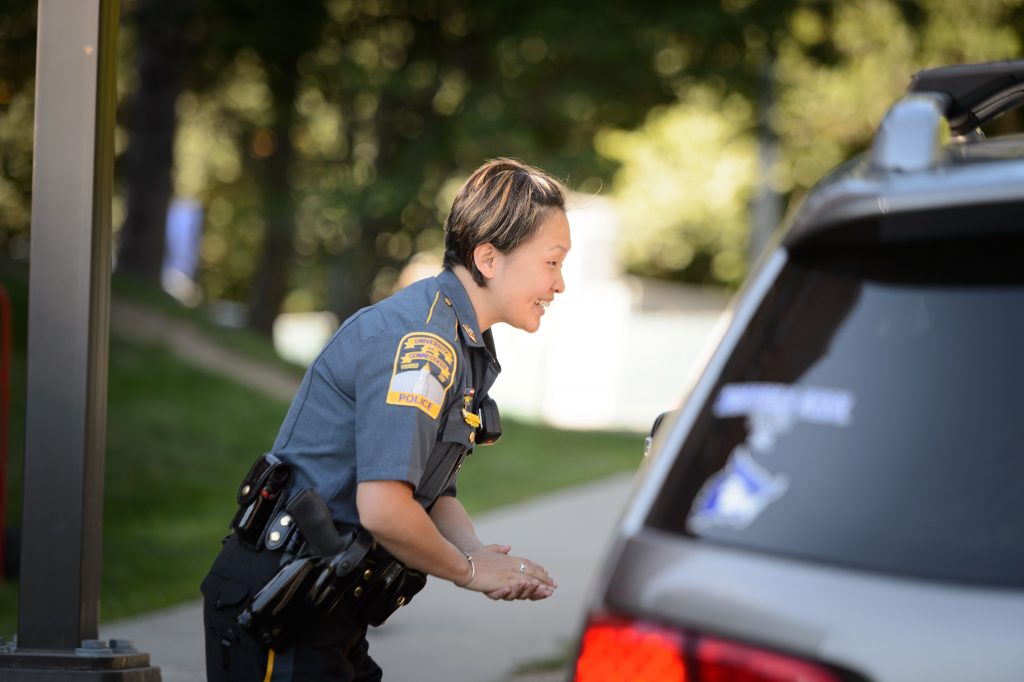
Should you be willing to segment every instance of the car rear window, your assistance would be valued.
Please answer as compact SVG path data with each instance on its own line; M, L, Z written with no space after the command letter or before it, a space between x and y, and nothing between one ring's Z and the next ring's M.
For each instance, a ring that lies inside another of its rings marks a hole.
M647 521L650 526L704 540L824 562L937 579L997 586L1024 587L1024 249L1019 241L980 244L936 244L844 253L794 255L786 265L734 351L688 435Z

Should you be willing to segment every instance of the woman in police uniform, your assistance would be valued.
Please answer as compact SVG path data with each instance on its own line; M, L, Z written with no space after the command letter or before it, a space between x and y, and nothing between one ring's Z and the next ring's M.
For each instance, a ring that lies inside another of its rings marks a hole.
M565 287L560 270L571 245L562 186L541 171L513 159L496 159L481 166L459 190L445 224L445 270L353 315L342 325L309 368L270 452L291 472L281 499L294 498L302 491L314 491L325 503L335 527L343 533L360 527L403 565L499 600L542 599L551 596L557 585L540 564L509 554L509 547L481 542L456 494L456 475L480 428L480 409L500 369L489 329L500 321L529 332L537 331L546 308ZM282 549L267 540L271 531L257 527L258 542L243 542L238 532L228 537L203 585L208 680L381 680L381 670L367 654L366 622L343 606L317 617L276 647L266 645L236 619L252 604L254 594L282 568Z

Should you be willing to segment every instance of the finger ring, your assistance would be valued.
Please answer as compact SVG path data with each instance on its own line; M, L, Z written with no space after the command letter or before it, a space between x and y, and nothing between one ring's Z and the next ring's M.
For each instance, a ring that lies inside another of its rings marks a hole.
M525 573L526 571L526 564L525 562L521 562L519 570L520 570L520 573Z

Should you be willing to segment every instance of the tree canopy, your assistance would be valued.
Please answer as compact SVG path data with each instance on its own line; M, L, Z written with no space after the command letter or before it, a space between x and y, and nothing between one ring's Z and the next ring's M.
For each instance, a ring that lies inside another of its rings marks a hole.
M725 285L737 284L747 271L751 200L760 187L795 202L826 170L866 145L885 110L920 67L1014 57L1020 54L1023 0L979 0L970 4L927 0L774 1L738 0L662 3L423 0L324 0L287 4L258 0L123 0L119 184L115 228L130 234L161 236L169 197L194 197L205 208L199 281L206 297L248 303L253 326L266 330L277 311L329 307L342 316L391 291L402 266L419 251L439 251L443 217L458 183L484 159L502 155L520 157L562 177L578 192L600 192L614 198L625 231L624 262L638 274ZM23 257L29 224L34 33L34 3L7 0L0 28L0 245L12 257ZM125 248L120 265L128 270L139 257ZM779 150L766 166L763 155L765 139ZM150 238L149 257L163 244ZM134 268L152 279L152 266Z

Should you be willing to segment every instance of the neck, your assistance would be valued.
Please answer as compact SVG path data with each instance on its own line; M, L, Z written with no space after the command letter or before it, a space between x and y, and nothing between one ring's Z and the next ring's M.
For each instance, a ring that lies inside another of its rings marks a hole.
M451 269L460 281L468 295L474 309L479 327L481 332L487 331L497 320L493 313L494 306L492 305L489 290L477 284L468 269L461 265L455 265Z

